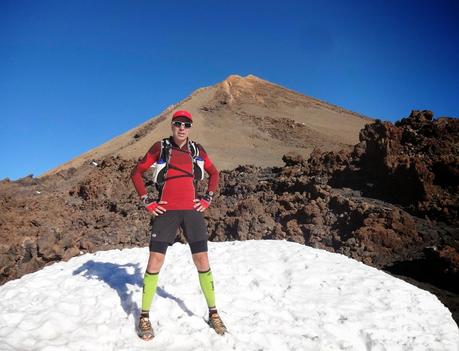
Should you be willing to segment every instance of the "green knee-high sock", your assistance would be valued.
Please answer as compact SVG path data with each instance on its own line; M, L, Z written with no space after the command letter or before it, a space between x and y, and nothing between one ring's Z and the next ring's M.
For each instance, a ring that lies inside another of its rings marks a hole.
M216 306L215 303L215 299L214 286L212 273L210 269L208 271L204 272L199 272L198 270L199 275L199 279L201 288L205 297L207 304L209 308L213 308Z
M158 277L159 273L152 273L146 272L144 276L144 281L142 299L142 311L147 313L150 309L153 298L156 292Z

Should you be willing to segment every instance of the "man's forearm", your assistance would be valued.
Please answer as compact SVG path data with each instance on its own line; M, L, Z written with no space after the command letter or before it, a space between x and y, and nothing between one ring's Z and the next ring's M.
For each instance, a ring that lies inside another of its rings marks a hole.
M131 175L131 179L138 194L140 198L141 197L147 194L146 188L143 180L142 173L138 168L138 166L136 166L133 171Z
M206 167L206 172L209 174L209 178L208 183L207 192L210 192L215 193L217 189L219 181L219 173L215 166L212 163L212 165L207 168Z

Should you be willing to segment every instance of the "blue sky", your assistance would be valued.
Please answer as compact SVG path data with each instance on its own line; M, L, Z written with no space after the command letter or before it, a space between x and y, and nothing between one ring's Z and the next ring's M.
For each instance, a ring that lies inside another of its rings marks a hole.
M412 109L431 109L437 116L459 117L459 1L370 1L236 1L226 2L206 1L35 1L0 0L0 148L0 178L16 179L31 174L37 176L119 135L156 115L168 106L184 98L200 87L216 84L231 74L252 74L310 96L315 97L374 118L393 121L407 116Z

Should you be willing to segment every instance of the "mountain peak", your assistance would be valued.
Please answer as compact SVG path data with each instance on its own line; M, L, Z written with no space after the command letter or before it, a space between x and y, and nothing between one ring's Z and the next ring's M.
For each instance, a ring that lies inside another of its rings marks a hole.
M224 81L230 82L237 81L241 79L243 79L243 77L239 75L235 74L232 74L228 76Z
M100 160L108 156L115 155L128 159L135 159L144 154L155 140L159 140L170 133L170 113L176 109L185 109L190 111L197 120L193 129L193 137L205 144L212 154L213 161L219 169L232 169L241 164L253 164L257 166L283 166L282 155L292 152L307 157L316 146L326 151L348 148L359 142L359 131L372 120L342 108L294 91L251 74L244 76L232 73L224 80L214 85L197 89L191 95L167 108L155 117L98 147L46 173L50 174L94 160Z
M262 79L250 74L246 76L242 76L233 74L226 78L223 82L217 84L217 87L222 88L228 98L229 102L233 101L237 97L242 94L247 94L247 96L253 96L257 95L257 86L266 86L269 90L268 86L273 86L273 84L268 81Z
M254 75L250 74L249 73L246 77L235 74L230 74L224 81L224 82L233 83L244 81L258 81L269 82Z

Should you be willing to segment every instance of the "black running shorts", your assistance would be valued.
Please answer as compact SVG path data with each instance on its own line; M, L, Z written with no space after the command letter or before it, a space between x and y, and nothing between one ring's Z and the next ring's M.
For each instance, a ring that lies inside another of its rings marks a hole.
M202 212L199 212L193 209L194 210L169 210L155 217L151 228L150 249L151 252L158 252L165 253L168 246L173 244L175 240L179 226L183 229L186 238L191 248L193 253L207 251L207 241L208 237L207 228Z

